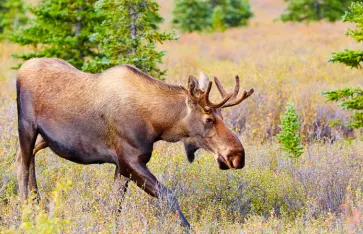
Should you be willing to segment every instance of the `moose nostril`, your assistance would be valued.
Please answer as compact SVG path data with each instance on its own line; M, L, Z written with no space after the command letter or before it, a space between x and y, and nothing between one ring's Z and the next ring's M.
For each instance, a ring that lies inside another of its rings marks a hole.
M242 169L245 165L244 159L241 159L237 158L233 160L233 167L236 169Z
M236 169L240 169L244 167L245 165L245 153L243 149L240 153L236 155L232 161L233 167Z

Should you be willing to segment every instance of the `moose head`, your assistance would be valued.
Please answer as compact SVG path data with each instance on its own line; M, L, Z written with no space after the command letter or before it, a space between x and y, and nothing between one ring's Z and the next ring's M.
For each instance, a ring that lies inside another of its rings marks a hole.
M238 97L240 86L239 77L235 76L235 86L233 92L227 92L216 77L214 79L216 85L223 99L218 103L211 102L209 97L212 86L212 84L207 75L202 72L199 77L199 81L193 76L189 76L188 83L188 89L184 88L186 95L187 115L185 118L186 126L188 126L189 137L184 140L184 146L189 161L192 162L196 156L194 154L200 147L214 154L220 169L224 170L229 169L240 169L244 167L245 163L245 152L242 144L238 138L231 130L227 128L223 121L222 108L225 108L237 105L250 96L254 92L253 88L249 91L244 91L242 95Z

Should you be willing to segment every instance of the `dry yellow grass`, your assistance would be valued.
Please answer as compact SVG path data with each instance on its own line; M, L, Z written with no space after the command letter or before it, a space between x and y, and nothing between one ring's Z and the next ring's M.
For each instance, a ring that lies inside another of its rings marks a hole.
M187 76L192 73L197 74L201 69L211 76L216 76L220 78L231 87L234 75L238 74L242 79L243 87L247 89L253 87L256 92L245 104L232 110L246 116L248 126L237 126L244 127L251 134L255 131L254 137L265 138L271 131L275 133L279 121L279 117L284 108L286 102L290 99L294 102L302 118L302 133L307 137L317 123L325 129L328 124L329 119L337 118L346 121L346 114L337 108L335 104L325 104L326 100L319 94L323 91L350 86L354 87L361 86L362 71L351 69L339 64L330 64L328 60L333 51L340 51L348 47L356 47L353 41L343 35L348 25L340 24L316 23L308 25L300 24L284 24L278 23L254 24L247 28L229 30L225 33L203 34L184 34L179 40L162 46L168 51L163 66L168 69L169 81L185 82Z
M358 131L355 139L347 141L342 138L342 134L351 134L346 129L328 128L329 120L336 118L346 121L349 115L334 104L326 103L320 92L335 88L362 86L362 71L350 69L342 65L327 63L332 52L356 47L355 42L343 35L349 25L340 23L331 24L324 22L307 25L290 23L272 22L282 11L285 4L281 1L251 0L252 8L255 15L248 28L231 29L223 33L201 34L182 34L179 40L161 45L160 49L167 50L162 67L168 70L167 82L185 85L188 75L204 71L211 76L217 76L229 87L233 87L233 77L237 74L241 77L243 89L255 88L255 93L241 105L226 111L226 121L241 136L247 151L246 168L241 171L220 172L211 156L203 153L192 166L188 164L179 145L158 144L150 166L160 180L175 192L187 217L191 222L195 233L346 233L363 232L363 198L362 187L363 143ZM14 155L17 149L14 77L16 72L7 69L16 63L9 55L14 52L18 52L23 49L10 44L0 44L0 188L5 184L5 190L0 196L0 232L13 233L20 230L19 225L33 233L47 228L55 232L74 233L98 232L105 233L160 233L182 233L175 216L165 214L163 203L151 198L133 185L127 194L121 214L114 215L109 204L113 167L105 165L82 166L61 159L48 150L41 152L37 157L37 171L42 199L39 205L29 206L24 209L22 218L16 188ZM301 133L306 137L305 151L298 164L294 164L285 158L272 135L278 131L279 117L289 99L294 102L302 120ZM160 0L162 15L167 18L162 28L170 28L172 1ZM321 136L335 141L322 142ZM214 89L214 98L219 97ZM52 193L59 181L58 189ZM74 182L67 185L67 179Z

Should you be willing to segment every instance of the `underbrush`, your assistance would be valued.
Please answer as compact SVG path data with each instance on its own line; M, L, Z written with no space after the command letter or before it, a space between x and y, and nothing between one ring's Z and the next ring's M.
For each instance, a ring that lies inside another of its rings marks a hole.
M298 161L292 161L285 157L274 142L259 144L245 142L247 152L246 167L241 170L220 171L213 157L201 151L193 164L189 164L179 144L158 143L150 164L151 170L159 180L170 188L178 198L183 211L191 223L194 231L198 233L238 233L242 231L246 233L344 233L361 232L363 228L363 192L363 167L363 142L359 140L348 141L340 140L333 142L317 142L305 146L305 152ZM61 159L48 150L43 150L36 157L37 177L41 195L41 200L39 204L30 199L21 210L16 188L14 159L9 156L9 163L2 163L0 179L5 185L5 190L1 193L0 230L5 233L40 233L86 233L90 232L113 233L137 233L141 232L158 233L182 233L178 218L169 212L165 202L152 198L133 184L129 187L120 213L115 213L111 198L114 169L113 165L99 165L83 166ZM13 148L9 148L5 155L13 155Z

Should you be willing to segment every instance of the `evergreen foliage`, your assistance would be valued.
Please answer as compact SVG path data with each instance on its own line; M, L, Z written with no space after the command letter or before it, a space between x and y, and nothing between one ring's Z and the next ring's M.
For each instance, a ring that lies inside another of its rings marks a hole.
M363 126L363 90L358 88L345 88L343 89L324 92L322 93L329 101L340 102L340 106L345 109L353 111L353 115L351 117L351 122L347 125L353 128L362 128Z
M23 45L30 45L34 48L33 52L22 54L16 54L15 57L25 60L35 57L56 57L67 61L79 69L83 67L86 60L91 60L98 56L96 43L89 40L89 35L95 32L95 25L98 25L102 17L94 9L93 5L96 0L43 0L39 6L35 7L29 7L30 12L34 15L26 26L15 32L10 41Z
M330 101L339 102L341 106L345 109L353 111L353 114L351 118L351 122L347 124L353 128L363 128L363 90L359 88L345 88L343 89L330 91L321 93ZM347 22L356 23L356 29L349 29L345 34L355 39L360 44L363 40L363 2L353 2L350 7L343 17L343 22ZM342 63L350 67L355 68L361 68L361 64L363 61L363 49L359 50L351 50L347 49L342 52L333 53L332 59L331 57L329 61Z
M159 78L166 72L157 68L157 64L162 62L162 57L166 54L162 51L157 51L155 47L157 43L161 43L167 40L175 40L176 38L173 32L159 32L156 25L163 19L158 15L159 6L154 0L98 0L95 6L98 12L108 17L101 23L96 32L91 35L91 41L97 44L101 55L93 60L87 62L83 68L88 71L99 72L110 67L121 64L131 64L148 73L155 77Z
M212 22L212 27L214 31L224 31L226 28L227 27L223 20L223 8L220 6L218 6L213 9Z
M363 2L356 2L351 4L351 6L345 14L342 19L343 23L344 22L356 23L356 29L348 29L345 35L352 37L355 41L359 43L363 42ZM351 67L356 68L360 68L363 61L363 47L359 50L353 50L347 49L342 52L333 53L333 55L329 61L334 62L339 62Z
M173 13L174 15L173 23L182 31L192 32L193 31L208 31L212 30L217 31L222 31L227 28L247 25L248 21L253 15L250 9L250 5L248 0L175 0L175 5Z
M283 22L290 21L295 21L300 22L305 21L309 22L312 21L318 21L324 19L329 20L327 21L333 22L341 19L341 17L348 8L351 2L355 0L323 0L325 1L317 0L285 0L288 4L286 9L284 13L279 17Z
M251 11L249 1L245 0L220 0L219 6L223 7L222 8L222 20L226 26L227 28L236 27L240 26L247 25L248 21L248 19L252 17L253 15Z
M115 65L126 64L133 65L157 78L161 77L165 72L157 68L157 64L161 62L164 52L157 51L155 44L176 38L173 33L163 32L158 32L158 24L163 20L157 12L159 8L158 4L152 0L119 0L115 1L107 0L43 0L39 6L29 8L33 16L27 26L21 28L11 37L11 41L23 45L29 45L34 48L34 52L14 56L25 60L35 57L56 57L67 61L79 69L90 72L100 72Z
M286 106L286 110L284 114L280 117L281 121L281 133L277 135L277 138L281 144L282 149L287 152L289 157L293 158L297 158L300 157L303 152L303 147L300 143L302 139L299 135L299 130L300 124L299 117L292 102L288 102Z
M5 39L9 36L9 34L15 30L18 27L25 24L27 22L27 18L25 14L26 10L25 4L24 4L23 0L1 0L0 3L0 40Z
M212 14L213 10L211 6L207 1L199 0L175 0L175 6L173 12L174 17L172 22L182 31L187 32L198 31L198 32L210 29L211 25L211 21L210 16Z

